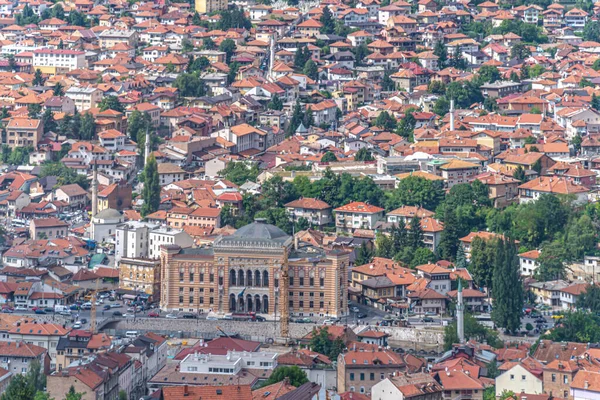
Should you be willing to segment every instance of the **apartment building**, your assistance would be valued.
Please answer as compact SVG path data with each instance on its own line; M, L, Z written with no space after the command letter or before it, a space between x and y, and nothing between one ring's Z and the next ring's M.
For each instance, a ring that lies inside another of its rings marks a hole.
M6 135L5 144L9 146L12 149L19 147L26 147L31 146L37 149L37 146L42 137L43 131L43 124L41 120L28 118L11 118L6 127Z
M38 49L33 51L33 66L34 70L39 69L42 73L53 74L51 75L62 74L77 69L86 67L85 52L76 50L56 49Z

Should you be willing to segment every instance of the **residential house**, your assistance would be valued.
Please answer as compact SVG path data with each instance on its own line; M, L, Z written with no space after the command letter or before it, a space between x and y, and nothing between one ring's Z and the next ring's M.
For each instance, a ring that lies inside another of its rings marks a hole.
M363 202L353 202L335 209L335 218L336 228L339 230L346 230L353 231L357 229L374 229L376 223L384 218L384 209L379 207L367 204Z
M310 198L302 198L285 204L285 206L291 219L297 222L301 217L307 220L309 224L320 226L326 225L332 222L332 207L323 201L318 199Z

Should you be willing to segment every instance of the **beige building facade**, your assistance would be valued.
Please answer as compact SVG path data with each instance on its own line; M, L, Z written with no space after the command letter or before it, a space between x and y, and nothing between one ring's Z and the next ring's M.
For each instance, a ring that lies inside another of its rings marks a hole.
M291 236L274 226L258 221L238 230L235 234L217 239L212 248L181 249L178 245L163 245L161 253L161 297L160 306L163 311L210 312L224 313L233 312L241 313L254 312L276 318L280 311L281 274L286 253L288 258L289 290L289 305L290 315L305 316L332 316L339 317L347 314L347 270L349 253L345 252L327 252L317 249L294 249Z

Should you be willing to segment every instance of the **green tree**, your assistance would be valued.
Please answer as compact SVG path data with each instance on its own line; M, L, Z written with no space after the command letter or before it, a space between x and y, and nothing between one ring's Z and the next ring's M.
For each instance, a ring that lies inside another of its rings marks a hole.
M432 81L431 81L428 87L428 89L432 94L436 94L440 95L444 94L446 90L446 86L442 81L434 80Z
M202 40L202 49L205 50L214 50L216 47L216 45L214 41L209 37L207 37Z
M372 125L379 127L391 132L395 130L397 122L395 118L386 111L381 111L374 121L373 120Z
M335 20L328 6L324 6L326 7L323 7L323 12L319 20L322 25L323 25L320 29L321 34L333 34L335 29Z
M436 101L434 105L433 112L438 115L442 116L446 115L449 111L450 107L450 104L448 100L445 96L440 96Z
M272 372L271 376L267 380L264 385L265 386L271 385L283 381L286 377L292 386L298 387L307 382L308 380L306 373L297 366L293 366L279 366Z
M64 86L59 82L58 82L54 85L53 90L53 95L56 96L64 96Z
M542 251L538 260L539 265L535 272L536 278L542 281L555 280L564 278L566 273L564 263L567 257L565 248L558 242L552 242L550 245L544 246Z
M411 247L413 251L420 247L423 243L424 235L421 225L421 220L418 216L414 216L411 220L408 233L408 243L410 247Z
M255 214L255 218L264 218L268 224L274 225L291 235L293 227L292 223L286 209L282 208L271 207L260 211Z
M416 126L416 120L412 112L406 112L405 116L401 119L396 131L397 134L411 141L413 140L413 133Z
M332 339L329 334L327 326L319 328L313 328L312 335L309 346L314 351L327 356L331 361L337 361L339 353L342 353L345 347L343 340L339 338Z
M54 119L54 115L51 109L47 108L46 109L42 115L41 118L44 130L44 134L51 131L55 131L57 129L57 125Z
M523 167L519 165L513 172L513 177L518 180L522 182L525 182L526 178L525 171Z
M518 42L520 43L513 44L511 48L511 56L512 58L516 58L518 60L523 60L531 55L531 51L529 49L528 45L524 44L526 43Z
M39 69L40 68L36 69L34 74L34 78L32 82L33 86L42 86L44 85L44 81L41 70Z
M474 340L480 343L486 341L491 347L499 348L503 346L502 341L498 338L498 334L497 332L482 325L469 313L465 313L464 318L464 330L465 340ZM460 343L457 332L457 325L456 321L454 321L444 328L445 337L444 338L444 350L450 350L454 344Z
M219 173L220 176L232 182L237 185L242 185L249 181L255 182L260 172L256 164L248 164L241 162L229 162L224 169L222 169Z
M478 72L480 83L492 83L497 81L501 79L500 73L497 67L488 65L484 65L479 68Z
M390 74L386 71L382 80L381 86L383 91L392 91L396 90L395 84L393 80L390 78Z
M586 41L592 41L596 42L600 41L600 24L596 21L589 18L584 27L583 32L583 39Z
M118 396L118 400L128 400L127 395L127 394L124 390L120 390Z
M90 112L86 112L81 116L81 120L79 132L81 140L91 140L95 138L96 134L96 127L95 120Z
M83 393L80 393L76 392L74 386L71 386L65 398L65 400L81 400L83 396Z
M267 105L267 109L281 111L284 107L283 103L277 94L275 94Z
M377 233L375 244L376 249L375 254L376 257L393 258L395 254L395 250L393 246L394 243L392 237L389 236L383 233Z
M123 105L116 96L111 95L103 98L99 104L99 107L101 111L112 110L124 113L124 107Z
M77 173L72 169L67 167L59 161L55 162L47 162L41 165L40 178L48 176L57 176L57 186L60 186L68 184L76 184L84 189L88 189L89 183L86 176Z
M31 400L35 395L36 391L34 387L30 385L25 375L20 374L16 374L10 381L5 391L2 395L1 400Z
M160 192L161 188L160 186L156 159L151 154L146 163L143 174L144 185L142 195L144 202L141 210L142 216L146 216L157 211L160 204Z
M461 236L458 230L458 225L455 210L446 209L444 219L444 229L441 234L438 250L440 257L447 260L454 260L460 246L459 240Z
M28 118L38 119L40 118L42 109L41 105L38 103L32 103L27 106L28 114Z
M366 242L363 242L359 248L359 249L356 256L355 263L356 266L364 265L368 263L372 260L373 256L372 251L367 247Z
M489 291L493 289L493 273L494 259L499 243L497 239L485 240L476 236L471 243L471 257L469 266L469 270L477 286L482 287L486 287Z
M328 150L321 158L321 162L337 162L337 158L333 152L329 151Z
M433 252L427 248L423 247L419 247L412 252L412 258L409 263L409 268L414 268L417 266L430 263L433 263L437 261L437 258Z
M565 313L560 324L550 331L549 334L542 336L542 338L558 342L571 342L594 343L600 341L600 329L597 328L600 324L600 317L593 313L585 311L577 311Z
M373 161L374 159L370 151L366 147L362 147L364 148L359 149L355 155L354 158L355 161Z
M231 61L231 59L237 48L236 42L231 39L224 39L219 46L219 51L225 52L226 56L226 62L228 65Z
M584 292L581 293L578 298L576 304L578 309L591 311L593 313L597 315L600 311L600 287L596 285L589 285Z
M387 209L392 210L402 206L419 206L429 210L434 210L441 203L445 196L445 192L441 181L433 181L420 177L414 176L410 176L403 179L398 183L398 187L388 194L386 205Z
M318 80L318 68L315 62L311 59L309 59L305 64L303 70L303 74L314 80Z
M440 68L444 68L445 67L448 60L448 54L446 45L441 41L437 41L434 48L434 53L438 58L438 64Z
M507 239L500 240L494 261L493 280L493 289L494 307L492 311L492 319L496 325L512 333L517 331L521 325L521 318L524 301L524 296L515 243Z
M46 389L46 376L43 371L41 363L37 360L33 360L30 364L28 372L26 376L28 383L35 391L42 391Z

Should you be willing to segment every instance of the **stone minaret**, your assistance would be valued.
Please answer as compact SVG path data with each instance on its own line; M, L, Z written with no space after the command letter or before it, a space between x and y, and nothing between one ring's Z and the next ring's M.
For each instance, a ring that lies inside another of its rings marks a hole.
M463 296L461 280L459 279L458 285L457 304L456 308L457 312L457 333L459 340L461 344L465 342L464 333L464 309Z
M454 117L454 100L450 100L450 130L453 131L455 130Z
M98 184L97 165L95 162L93 167L92 188L92 200L91 215L90 224L91 232L90 239L94 240L95 234L95 223L94 219L98 212L97 207L98 209Z
M145 166L148 160L150 153L150 138L149 129L147 129L145 138L145 142L144 161L144 166Z
M274 80L273 71L275 55L275 33L273 32L271 36L270 45L270 51L269 66L268 79L272 81Z

